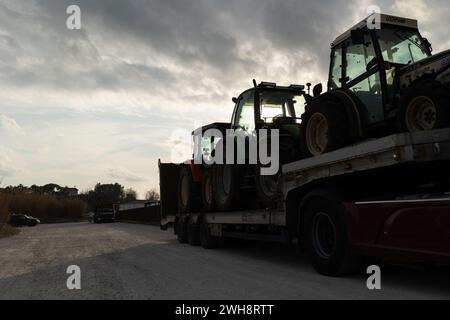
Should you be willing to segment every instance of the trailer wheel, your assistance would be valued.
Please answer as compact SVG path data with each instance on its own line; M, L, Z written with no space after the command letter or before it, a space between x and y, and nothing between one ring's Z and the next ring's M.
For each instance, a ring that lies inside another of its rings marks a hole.
M209 212L213 211L215 206L214 199L213 177L212 170L209 170L204 173L203 177L202 186L202 193L203 207L204 211Z
M450 90L438 82L434 81L426 81L428 82L418 84L410 88L402 100L401 107L398 114L397 121L400 132L411 132L438 129L450 126L450 109L448 105L450 101Z
M178 200L180 211L183 213L194 212L200 210L201 197L200 188L199 184L194 182L193 179L191 170L189 166L185 166L180 170L179 183Z
M193 246L197 246L201 244L200 239L200 232L198 224L194 223L193 221L189 220L187 224L187 239L189 244Z
M341 204L334 200L322 197L314 197L309 203L306 209L306 214L303 232L305 244L311 262L316 271L323 275L332 276L339 276L357 272L361 266L361 262L360 258L349 254L349 246L345 223L343 220L343 209Z
M211 235L209 227L207 222L203 220L200 224L200 238L201 246L206 249L212 249L217 248L219 240L219 238Z
M348 121L341 104L329 98L312 104L308 106L301 118L303 124L300 131L300 145L303 157L308 157L315 156L341 148L349 143Z
M177 228L176 232L177 236L177 239L179 243L188 243L187 230L187 226L186 219L185 219L181 217L177 220L176 228Z

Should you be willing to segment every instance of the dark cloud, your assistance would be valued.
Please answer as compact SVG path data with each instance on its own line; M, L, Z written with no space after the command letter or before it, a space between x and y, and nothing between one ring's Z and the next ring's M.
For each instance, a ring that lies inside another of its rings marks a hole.
M229 99L251 85L251 79L274 81L285 84L325 81L329 62L329 45L334 38L366 16L367 5L378 4L384 12L419 18L421 30L428 34L437 51L450 47L447 31L450 14L447 0L362 0L309 1L287 0L53 0L0 0L0 114L12 115L24 132L21 138L5 143L11 152L0 161L0 175L15 162L28 169L25 174L39 174L43 184L50 174L66 176L76 180L90 179L101 171L107 178L113 174L130 182L137 177L152 172L149 182L157 183L155 164L158 156L170 154L169 137L174 128L192 129L194 120L227 121L233 109ZM81 7L82 30L67 30L66 25L66 7L74 3ZM134 173L124 172L119 164L129 160ZM113 171L105 172L104 162L112 162ZM55 158L62 159L57 172L52 162ZM88 165L84 166L76 159L87 158ZM133 183L146 183L142 178ZM4 127L13 122L4 120ZM23 173L21 182L27 183ZM73 168L68 172L63 172L65 168Z

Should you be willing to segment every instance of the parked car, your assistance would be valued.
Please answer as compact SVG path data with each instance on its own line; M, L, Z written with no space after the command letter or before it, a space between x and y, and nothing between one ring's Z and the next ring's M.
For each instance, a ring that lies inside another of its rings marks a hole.
M22 226L35 226L40 223L40 220L34 217L28 215L22 214L16 214L12 213L11 215L10 213L10 224L17 227Z
M95 210L92 214L91 212L89 220L94 223L99 223L105 221L113 222L115 221L115 217L114 210L111 208L102 208Z

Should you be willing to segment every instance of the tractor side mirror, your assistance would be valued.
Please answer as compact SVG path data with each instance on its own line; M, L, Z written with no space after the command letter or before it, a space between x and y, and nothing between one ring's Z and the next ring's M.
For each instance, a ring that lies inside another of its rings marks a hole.
M323 83L318 83L320 84L315 85L313 89L313 96L315 97L319 96L322 92L323 89L322 84Z
M432 45L427 38L423 38L424 45L425 45L430 52L434 51L433 50Z
M353 29L355 30L351 30L351 37L352 43L356 45L365 44L364 33L365 32L361 29Z
M236 97L233 97L232 100L232 102L236 104L238 100Z

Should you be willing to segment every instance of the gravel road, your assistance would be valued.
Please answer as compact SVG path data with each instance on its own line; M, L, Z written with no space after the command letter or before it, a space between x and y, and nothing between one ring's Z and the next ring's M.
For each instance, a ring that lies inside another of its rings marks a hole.
M162 231L157 227L144 225L117 223L101 224L70 223L62 224L41 225L34 228L23 228L21 234L0 240L0 299L446 299L450 298L450 272L446 269L425 270L399 266L382 267L382 290L371 291L366 288L366 275L360 275L344 278L328 278L315 273L304 254L299 254L294 246L253 242L243 242L215 250L205 250L199 247L178 244L171 231ZM81 269L81 290L68 290L66 284L67 277L66 270L69 265L78 265Z

